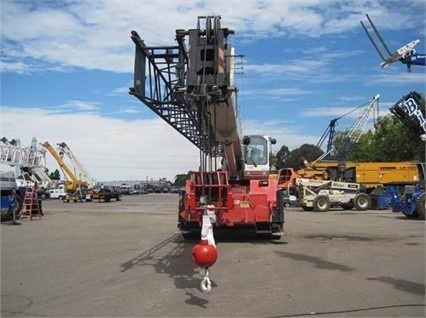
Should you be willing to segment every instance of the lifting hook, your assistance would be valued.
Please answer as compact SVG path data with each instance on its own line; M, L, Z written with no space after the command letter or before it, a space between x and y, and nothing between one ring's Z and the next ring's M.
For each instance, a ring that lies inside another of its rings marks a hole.
M201 282L200 284L200 288L203 293L209 293L211 290L211 282L209 278L209 273L208 268L205 268L204 271L204 277Z

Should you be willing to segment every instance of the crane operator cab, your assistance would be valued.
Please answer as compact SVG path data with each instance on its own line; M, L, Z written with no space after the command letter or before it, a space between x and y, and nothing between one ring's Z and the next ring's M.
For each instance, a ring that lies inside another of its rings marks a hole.
M252 161L252 164L255 165L263 165L267 163L266 161L266 157L264 155L264 150L261 150L257 148L253 148L250 150L249 161Z
M271 144L275 144L275 139L265 136L253 135L255 136L250 136L249 141L244 147L245 161L245 165L244 176L249 179L258 178L262 179L264 178L268 178L270 169L269 160L269 154L271 151Z

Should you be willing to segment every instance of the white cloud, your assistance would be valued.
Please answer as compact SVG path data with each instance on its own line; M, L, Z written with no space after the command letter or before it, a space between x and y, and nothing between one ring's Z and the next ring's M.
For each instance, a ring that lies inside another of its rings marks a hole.
M334 1L313 0L307 1L216 1L202 1L194 0L172 1L65 1L58 2L44 1L35 2L2 0L1 27L2 43L3 71L30 71L34 68L22 67L19 63L29 63L26 58L42 61L44 68L65 67L76 67L122 72L131 72L133 53L130 37L130 30L138 30L142 38L151 45L174 45L174 30L178 28L190 29L196 27L195 17L208 14L221 14L226 27L238 30L237 37L242 40L258 41L259 39L282 36L316 38L329 34L341 34L346 31L359 28L359 22L369 10L382 28L398 28L394 21L410 26L416 24L411 18L411 12L421 5L421 1L413 1L403 6L411 9L397 9L398 17L393 20L388 18L396 14L386 9L384 5L365 0L338 4ZM321 62L310 61L287 66L297 72L322 66ZM223 10L237 6L239 10Z
M396 87L402 84L424 84L425 80L426 70L423 68L415 68L410 72L404 72L395 67L391 70L386 68L384 72L376 76L369 78L369 82L373 85L378 83L385 84L389 86Z
M118 180L143 180L147 177L156 179L164 177L173 182L175 174L185 173L190 170L198 170L198 149L167 124L160 119L127 121L116 119L109 119L93 114L76 113L72 114L57 114L41 109L27 109L24 113L20 108L3 107L1 121L1 136L10 139L19 138L23 145L29 145L34 136L41 142L47 141L55 147L57 143L66 142L70 148L92 176L99 181ZM49 153L47 159L47 166L51 172L60 168Z
M99 181L138 180L165 178L173 181L176 174L185 173L191 170L197 170L199 166L199 154L198 149L161 119L128 121L106 118L95 114L77 113L56 113L49 110L35 108L26 110L24 114L21 109L10 107L2 107L1 136L10 139L19 138L23 145L29 145L33 136L41 143L47 141L53 146L61 142L67 143L70 148L92 177ZM304 129L303 125L283 120L256 121L248 120L243 122L242 133L267 135L276 139L277 143L272 150L277 151L283 145L287 145L291 150L305 143L316 144L318 137L299 133ZM47 166L51 172L60 168L51 155L47 153ZM37 123L33 123L36 117Z

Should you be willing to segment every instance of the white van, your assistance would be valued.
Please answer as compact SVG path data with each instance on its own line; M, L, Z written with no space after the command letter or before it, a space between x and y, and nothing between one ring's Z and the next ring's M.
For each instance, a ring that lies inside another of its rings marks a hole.
M64 189L51 189L48 191L50 199L57 199L61 200L65 199L66 195L66 191L65 193Z

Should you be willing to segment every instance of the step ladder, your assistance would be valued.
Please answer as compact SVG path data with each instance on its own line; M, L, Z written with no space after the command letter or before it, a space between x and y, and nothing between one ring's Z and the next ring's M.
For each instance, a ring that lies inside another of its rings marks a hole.
M39 219L40 219L43 214L39 205L36 188L34 187L27 187L25 191L25 193L22 210L19 214L21 220L24 218L28 218L30 222L31 220L32 222L33 215L38 215Z

